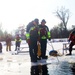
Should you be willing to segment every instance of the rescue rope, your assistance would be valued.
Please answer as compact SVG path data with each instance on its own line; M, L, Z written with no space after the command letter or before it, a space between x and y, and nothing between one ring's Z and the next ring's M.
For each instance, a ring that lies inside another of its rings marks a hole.
M59 56L63 56L62 55L59 50L62 50L64 48L60 48L56 50L59 54ZM48 41L48 45L52 47L52 46ZM50 51L48 50L47 50L48 52Z
M54 48L52 42L50 40L51 45L50 45L54 51ZM59 64L59 61L58 56L56 56L58 62ZM55 56L54 55L54 57L55 57Z

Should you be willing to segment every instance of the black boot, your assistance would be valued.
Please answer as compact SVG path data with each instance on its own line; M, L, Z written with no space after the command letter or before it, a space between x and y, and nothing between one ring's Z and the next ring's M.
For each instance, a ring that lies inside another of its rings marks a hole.
M44 57L41 58L43 59L48 59L48 56L44 56Z
M41 60L41 56L37 56L37 60Z
M37 58L31 58L31 62L37 62Z

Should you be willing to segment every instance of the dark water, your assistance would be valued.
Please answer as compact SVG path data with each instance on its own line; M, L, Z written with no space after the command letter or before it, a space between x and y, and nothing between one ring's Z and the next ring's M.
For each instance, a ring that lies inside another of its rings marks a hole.
M31 69L30 75L74 75L71 68L70 67L68 63L69 62L61 62L57 64L44 65L32 66Z
M32 66L31 69L31 75L49 75L48 72L48 70L47 65L41 65L43 66L40 65L38 66Z
M72 65L71 63L71 67L73 74L74 75L75 75L75 63L73 63Z

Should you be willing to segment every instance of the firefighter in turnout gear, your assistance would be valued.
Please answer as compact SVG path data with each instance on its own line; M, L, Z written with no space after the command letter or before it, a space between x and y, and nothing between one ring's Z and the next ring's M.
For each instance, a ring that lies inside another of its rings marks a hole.
M47 39L50 40L51 40L50 32L48 27L44 24L46 24L46 21L43 19L41 22L40 26L39 24L40 35L40 39L41 51L41 58L43 59L47 59L46 52L47 43Z
M20 45L22 40L21 39L19 36L18 34L15 40L15 52L17 49L20 50Z
M38 27L39 21L40 20L36 19L34 20L27 25L26 32L26 40L29 46L29 50L31 61L32 62L37 62L37 52L38 46L37 48L37 43L39 36L39 28Z
M72 47L75 45L75 29L70 33L68 41L70 42L70 45L69 45L69 54L66 55L72 55ZM70 41L71 41L71 42Z

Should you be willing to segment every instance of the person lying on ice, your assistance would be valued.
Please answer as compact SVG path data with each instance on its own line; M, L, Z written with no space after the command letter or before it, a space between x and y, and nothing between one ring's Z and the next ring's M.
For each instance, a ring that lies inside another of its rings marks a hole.
M69 54L66 55L72 55L72 48L75 44L75 29L70 33L68 41L71 43L69 45ZM72 42L70 42L70 41L71 41Z

